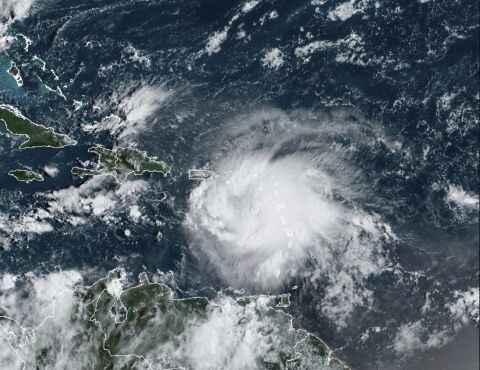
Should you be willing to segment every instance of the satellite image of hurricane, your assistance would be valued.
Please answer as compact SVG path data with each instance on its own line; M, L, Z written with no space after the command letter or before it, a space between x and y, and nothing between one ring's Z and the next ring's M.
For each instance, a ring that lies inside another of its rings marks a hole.
M480 139L479 0L0 0L0 370L475 370L479 368L479 145Z

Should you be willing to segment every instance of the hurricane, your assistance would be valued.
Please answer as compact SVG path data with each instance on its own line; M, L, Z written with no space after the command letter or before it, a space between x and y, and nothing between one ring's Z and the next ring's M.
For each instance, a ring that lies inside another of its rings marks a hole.
M230 125L231 132L226 134L224 146L216 151L218 161L215 166L216 176L201 182L191 192L185 226L191 235L193 252L204 266L209 266L226 282L236 287L247 287L263 290L276 290L297 276L313 281L328 281L327 300L345 300L346 305L336 307L329 315L340 320L357 304L366 304L369 299L369 292L358 288L369 275L379 273L386 263L383 241L393 237L388 225L383 223L379 215L362 209L362 204L370 190L361 170L355 167L351 160L355 147L367 143L369 138L361 133L346 112L336 117L310 117L305 113L285 114L271 110L258 112L238 119L246 124L245 129L232 129L236 124ZM327 304L322 306L326 312L334 307Z
M270 369L341 370L479 369L479 144L478 1L280 0L197 1L133 0L0 0L0 319L0 370L81 368L221 370Z

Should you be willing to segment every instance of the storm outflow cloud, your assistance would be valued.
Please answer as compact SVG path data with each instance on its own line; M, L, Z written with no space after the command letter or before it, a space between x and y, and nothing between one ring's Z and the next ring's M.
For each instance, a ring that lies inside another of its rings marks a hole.
M381 241L394 237L387 225L383 223L378 215L362 211L360 201L369 184L362 184L362 174L349 163L346 151L335 139L340 133L350 135L350 139L360 141L364 139L351 123L345 122L343 126L331 120L314 126L311 121L301 122L276 111L267 111L243 119L245 129L233 133L234 138L227 139L228 147L220 149L217 154L216 177L202 182L191 192L185 225L191 236L191 249L200 260L211 266L223 281L235 287L249 286L259 290L275 290L295 276L303 276L315 282L322 280L328 282L321 310L341 325L355 306L367 304L371 299L371 292L364 288L364 281L372 274L379 274L386 264ZM259 123L265 125L268 135L263 135L254 129Z

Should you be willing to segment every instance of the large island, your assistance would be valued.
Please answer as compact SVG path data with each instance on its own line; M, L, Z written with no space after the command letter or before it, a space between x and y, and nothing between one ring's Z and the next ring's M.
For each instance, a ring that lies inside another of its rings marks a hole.
M16 169L8 172L9 175L13 177L18 181L29 183L35 181L43 181L44 179L42 175L30 170L20 169Z
M162 161L158 161L155 157L149 157L145 152L131 148L119 147L112 150L106 148L100 145L97 145L88 149L89 152L94 153L98 156L98 161L94 167L73 167L71 170L72 173L81 177L103 174L113 176L120 183L124 181L129 174L140 175L146 172L158 172L166 175L171 171L171 167Z
M22 114L17 108L9 105L0 104L0 122L3 122L8 132L13 135L25 136L28 138L18 147L21 149L44 147L60 148L71 145L75 145L77 142L66 135L57 133L53 129L33 122Z

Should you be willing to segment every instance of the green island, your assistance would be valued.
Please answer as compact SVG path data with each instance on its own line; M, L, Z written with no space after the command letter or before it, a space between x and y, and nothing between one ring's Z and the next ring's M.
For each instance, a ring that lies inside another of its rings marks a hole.
M93 168L79 167L73 167L70 172L81 177L103 174L113 176L118 182L122 183L129 174L140 175L146 172L159 172L166 175L171 171L171 167L162 161L157 161L155 157L149 157L145 152L130 148L119 147L112 150L106 148L100 145L97 145L88 149L88 152L95 153L98 157L98 161Z
M42 175L35 172L29 170L15 169L16 170L9 171L8 174L13 177L18 181L20 181L28 183L35 181L43 181L44 179Z
M27 118L16 108L8 105L0 104L0 121L4 123L8 132L13 135L19 135L28 137L18 148L22 149L43 147L62 148L66 146L75 145L76 141L63 134L56 133L53 129L33 122Z
M18 68L14 62L11 62L11 66L7 71L15 80L17 84L19 87L23 86L23 80L21 76L20 72Z
M189 180L207 180L212 178L216 176L216 173L212 171L203 169L192 169L188 170L188 176Z

